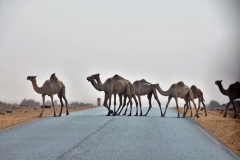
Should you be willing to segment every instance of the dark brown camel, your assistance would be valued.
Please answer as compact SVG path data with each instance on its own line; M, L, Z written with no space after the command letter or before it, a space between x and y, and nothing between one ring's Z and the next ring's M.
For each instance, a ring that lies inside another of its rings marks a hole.
M234 117L232 118L236 118L237 117L236 108L233 102L233 100L240 98L240 84L239 82L233 83L235 84L230 84L229 88L226 91L223 87L222 84L222 80L218 80L214 83L219 87L220 92L224 95L228 96L230 101L229 102L226 107L225 113L224 113L223 117L226 117L227 111L230 104L232 103L235 113Z

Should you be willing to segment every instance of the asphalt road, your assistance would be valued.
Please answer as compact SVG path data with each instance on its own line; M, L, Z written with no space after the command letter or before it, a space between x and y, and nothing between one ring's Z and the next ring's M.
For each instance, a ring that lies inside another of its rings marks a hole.
M48 117L5 130L0 132L0 160L41 159L58 159L62 160L71 159L131 159L168 159L170 160L187 159L191 160L196 159L226 160L235 159L240 159L238 155L235 154L228 149L220 142L205 130L189 118L176 118L177 114L174 109L168 108L165 118L160 117L159 108L153 106L147 117L123 116L106 116L107 110L103 107L85 110L76 112L72 112L69 116L55 117ZM144 114L148 108L145 108Z

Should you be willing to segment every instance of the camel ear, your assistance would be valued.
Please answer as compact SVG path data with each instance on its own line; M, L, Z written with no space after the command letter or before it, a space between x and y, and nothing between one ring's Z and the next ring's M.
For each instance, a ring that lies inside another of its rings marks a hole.
M222 82L222 80L219 81Z
M36 78L38 76L33 76L33 78Z

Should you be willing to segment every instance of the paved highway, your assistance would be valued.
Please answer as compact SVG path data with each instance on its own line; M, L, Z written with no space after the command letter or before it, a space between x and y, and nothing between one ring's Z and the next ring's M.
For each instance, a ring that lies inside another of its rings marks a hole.
M189 118L176 118L177 114L174 109L168 108L165 118L160 117L160 112L158 107L153 107L150 111L147 117L110 116L106 116L107 110L103 107L85 110L76 112L72 112L69 116L43 118L38 120L5 130L0 132L0 160L5 160L26 159L30 160L37 159L57 159L61 160L72 159L142 159L167 159L171 160L186 159L192 160L197 159L225 160L240 159L239 156L228 150L225 146L197 124ZM148 108L145 108L144 114Z

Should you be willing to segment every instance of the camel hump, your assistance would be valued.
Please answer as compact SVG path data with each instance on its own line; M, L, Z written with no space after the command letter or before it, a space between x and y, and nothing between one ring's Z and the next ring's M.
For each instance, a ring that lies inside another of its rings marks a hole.
M197 89L197 88L194 84L193 86L192 84L191 89Z
M183 83L185 82L180 81L177 83L177 85L182 86L186 85Z
M53 79L53 81L57 81L58 79L55 74L56 73L53 73L50 78L51 82Z
M185 86L184 82L180 81L179 82L171 85L171 87L181 86Z
M240 83L238 81L233 84L239 86L240 86Z

